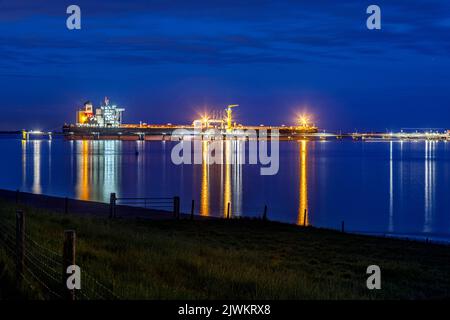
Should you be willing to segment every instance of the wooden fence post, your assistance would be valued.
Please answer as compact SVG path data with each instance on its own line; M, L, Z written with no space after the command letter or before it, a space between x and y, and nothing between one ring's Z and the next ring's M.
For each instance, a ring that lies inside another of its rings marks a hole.
M174 204L173 211L175 219L179 219L180 213L180 198L179 196L175 196L173 200L173 206Z
M19 286L22 281L24 266L24 262L25 240L25 216L23 210L17 210L16 213L16 281Z
M110 196L110 218L115 218L116 214L116 197L116 193L111 193Z
M65 230L64 233L63 256L62 284L63 288L63 299L72 301L75 300L75 289L70 290L67 286L67 282L68 276L67 271L68 267L76 264L76 235L75 231L71 230Z
M69 203L67 202L69 202L68 197L65 197L64 204L64 213L67 214L68 214L68 207Z
M306 220L307 214L307 210L305 207L304 213L303 226L306 226Z
M194 220L194 207L195 203L193 199L191 205L191 220Z
M227 207L227 219L230 219L230 202L228 202Z
M263 221L267 221L267 205L265 205L264 208L263 217Z

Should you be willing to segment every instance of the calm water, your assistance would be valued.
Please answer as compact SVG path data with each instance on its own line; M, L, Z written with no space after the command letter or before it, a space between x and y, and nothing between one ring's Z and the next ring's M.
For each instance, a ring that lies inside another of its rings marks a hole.
M280 172L274 176L263 176L259 174L260 167L253 165L173 165L170 155L173 142L70 141L60 139L23 141L14 137L2 137L0 141L2 153L0 175L0 188L22 190L31 192L109 202L109 194L114 191L121 197L169 196L180 195L183 212L190 212L191 199L195 199L197 213L202 215L225 216L228 201L233 215L260 216L266 203L270 219L299 224L305 224L339 229L343 220L348 231L402 234L450 239L450 142L364 142L342 141L316 142L280 142ZM224 145L224 152L243 146L243 142L227 141ZM203 142L203 151L207 150L208 144Z

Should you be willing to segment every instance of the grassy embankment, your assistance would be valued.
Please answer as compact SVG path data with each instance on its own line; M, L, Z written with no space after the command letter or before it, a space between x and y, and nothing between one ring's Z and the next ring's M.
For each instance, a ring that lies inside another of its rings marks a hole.
M27 233L41 244L55 251L61 252L63 229L73 229L77 230L77 263L83 271L87 269L103 283L114 283L114 292L126 299L356 299L441 298L450 296L450 247L396 240L346 234L333 231L298 227L291 225L247 219L192 221L187 220L175 221L110 220L49 213L38 209L26 208ZM0 261L6 262L6 269L0 283L0 298L18 297L12 286L12 263L0 249ZM382 272L382 290L366 290L366 267L372 264L380 265ZM0 201L0 219L14 220L15 206ZM24 291L23 296L36 297L36 293Z

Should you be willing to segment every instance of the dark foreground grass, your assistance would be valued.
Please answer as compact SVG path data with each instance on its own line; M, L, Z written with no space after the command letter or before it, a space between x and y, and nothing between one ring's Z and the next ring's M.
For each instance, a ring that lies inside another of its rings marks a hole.
M87 270L101 282L113 285L115 293L125 299L424 299L450 297L450 247L390 239L344 234L332 231L247 219L179 221L110 220L49 213L38 209L25 208L28 234L41 244L60 253L64 229L74 229L77 233L77 263L82 270ZM366 286L366 267L373 264L380 265L382 272L382 290L368 290ZM14 220L15 206L0 202L0 219ZM37 293L23 292L27 296L39 297ZM9 261L3 252L0 260Z

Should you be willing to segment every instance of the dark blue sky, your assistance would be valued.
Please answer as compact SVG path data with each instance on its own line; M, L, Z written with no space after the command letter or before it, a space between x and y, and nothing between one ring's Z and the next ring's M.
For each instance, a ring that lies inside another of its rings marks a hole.
M65 122L74 122L76 109L88 98L97 104L107 95L116 103L126 108L125 121L130 123L142 120L151 123L191 123L198 110L220 109L231 103L241 104L236 111L237 121L246 124L292 124L296 114L305 110L313 114L319 126L326 129L361 130L412 127L429 127L450 128L450 4L449 0L371 1L332 0L328 1L236 1L232 0L88 1L9 1L0 1L0 129L38 128L57 129ZM82 30L70 32L66 27L66 7L71 4L80 5L82 13ZM382 9L382 30L372 31L366 29L366 7L377 3Z

